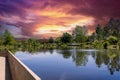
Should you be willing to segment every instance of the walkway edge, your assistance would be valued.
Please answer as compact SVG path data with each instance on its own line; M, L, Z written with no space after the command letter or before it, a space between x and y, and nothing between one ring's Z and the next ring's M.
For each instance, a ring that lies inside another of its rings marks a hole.
M16 56L13 55L12 52L8 51L8 59L9 61L13 61L13 62L9 62L10 63L10 68L13 69L12 67L13 64L15 67L14 67L15 69L14 69L15 71L12 72L10 73L13 73L16 75L15 73L17 73L20 74L20 75L17 76L20 76L21 74L26 78L24 80L26 79L29 79L29 80L42 80L40 79L41 78L36 75L36 74L17 58ZM19 79L19 78L15 77L15 79L14 79L14 76L12 76L12 79L14 80L17 79L17 80L23 80L23 79ZM27 72L23 71L21 72L21 73L19 73L20 72L20 68L21 68L21 71L23 69L27 71L28 74L25 74ZM13 57L14 59L11 59L10 57ZM21 66L19 66L17 64L21 65ZM16 70L16 66L18 70ZM26 72L22 74L22 72ZM16 60L17 62L14 62ZM21 66L24 68L21 68ZM18 72L15 72L15 71L18 71ZM11 64L11 63L13 63ZM14 60L15 59L15 60ZM15 73L14 73L15 72ZM13 75L13 74L12 74ZM22 78L22 77L21 78ZM28 77L28 78L27 78Z

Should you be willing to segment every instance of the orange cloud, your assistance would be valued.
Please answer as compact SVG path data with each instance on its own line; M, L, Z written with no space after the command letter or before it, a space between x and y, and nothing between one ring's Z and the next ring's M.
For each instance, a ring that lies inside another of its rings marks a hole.
M45 16L49 17L49 19L48 18L45 21L42 21L42 23L38 23L38 24L36 24L36 31L33 33L34 34L36 35L36 34L42 34L43 35L43 34L47 34L48 33L48 34L54 33L54 34L62 34L63 32L68 32L71 31L72 32L72 30L71 29L73 29L76 25L81 25L82 27L83 25L93 25L94 24L94 18L88 16L83 16L83 15L75 15L75 16L69 15L67 16L67 14L66 13L64 13L66 16L64 16L62 15L62 16L60 16L58 15L58 16L54 16L52 15L53 14L53 12L48 12L48 15ZM54 13L54 15L57 15L57 13ZM55 32L53 30L56 30L57 32ZM53 37L57 35L52 35ZM47 11L45 11L46 13ZM58 13L59 15L60 13ZM43 15L42 16L43 16ZM47 35L46 35L47 36Z
M67 32L72 33L72 31L75 27L77 25L82 25L80 26L87 25L93 25L94 23L95 18L94 20L94 18L90 16L86 16L82 14L77 15L73 15L70 13L69 12L70 10L74 8L74 6L67 4L63 6L59 5L58 5L54 7L48 6L43 9L36 8L30 9L26 9L28 15L27 16L31 18L33 17L34 18L33 22L35 22L34 25L34 31L31 33L34 35L38 35L43 37L43 35L47 37L48 37L48 34L50 38L50 36L54 37L62 35L63 32ZM91 33L90 29L89 32L88 30L89 34ZM54 34L55 35L50 35L50 34Z
M52 18L58 18L67 17L71 15L68 13L67 13L71 8L72 10L73 6L67 4L63 6L59 5L58 5L54 7L48 6L45 8L40 10L36 10L36 14L42 16L46 16Z

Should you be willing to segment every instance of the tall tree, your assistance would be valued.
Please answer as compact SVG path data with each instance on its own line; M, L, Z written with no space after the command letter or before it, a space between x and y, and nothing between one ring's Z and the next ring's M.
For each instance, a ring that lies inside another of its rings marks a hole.
M53 37L50 37L48 41L50 43L54 43L54 41Z
M98 24L96 28L97 39L99 40L103 39L103 32L102 28L100 24Z
M64 33L63 34L61 38L61 42L66 43L70 43L71 41L72 36L68 33L66 32Z
M111 18L107 24L104 28L104 34L105 38L109 37L110 36L114 36L120 38L120 20L112 18Z
M104 39L106 39L110 34L110 30L108 25L106 25L103 30Z
M96 40L96 33L94 31L90 37L89 36L89 41L92 42Z
M79 43L84 43L86 40L87 32L87 28L84 26L79 26L77 25L72 34L73 36L73 40L74 38L76 42Z
M14 45L16 41L15 40L11 33L7 30L5 30L4 37L4 43L3 41L4 45Z

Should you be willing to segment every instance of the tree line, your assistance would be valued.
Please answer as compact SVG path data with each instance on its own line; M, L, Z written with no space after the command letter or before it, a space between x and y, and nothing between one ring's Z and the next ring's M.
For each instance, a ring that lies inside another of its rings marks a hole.
M61 36L55 39L51 37L48 39L41 39L43 40L31 38L24 40L16 40L11 33L7 30L5 30L4 34L0 35L0 45L1 49L6 49L15 48L30 49L32 51L31 49L44 49L61 48L67 48L68 46L68 44L75 43L76 43L80 44L79 48L103 48L107 49L109 47L107 46L114 45L118 45L116 46L120 47L120 20L118 19L113 19L112 17L104 27L99 24L96 27L95 32L91 33L93 34L89 36L88 33L87 27L85 26L81 26L77 25L73 31L72 34L68 33L69 32L64 32Z
M120 20L118 19L111 18L105 26L101 26L100 24L97 25L95 29L95 32L91 33L93 34L89 36L88 33L88 31L86 27L85 26L81 26L77 25L73 31L72 35L68 33L63 33L62 37L61 38L61 42L66 43L80 43L82 48L84 48L87 44L89 48L103 48L107 49L110 45L112 46L113 44L113 47L117 47L120 48Z

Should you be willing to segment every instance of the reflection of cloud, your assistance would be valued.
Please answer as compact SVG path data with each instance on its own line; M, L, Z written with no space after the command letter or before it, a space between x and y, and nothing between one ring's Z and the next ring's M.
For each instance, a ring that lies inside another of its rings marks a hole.
M74 26L78 24L81 25L87 25L88 29L89 29L89 33L93 32L97 23L104 24L107 22L110 17L120 18L120 11L119 7L120 1L110 0L109 1L103 0L98 0L100 1L94 0L54 0L11 0L0 0L0 20L1 24L4 23L8 24L13 26L13 25L17 27L21 27L21 31L23 35L27 36L38 37L40 38L41 37L57 36L61 34L65 31L71 32L70 28L71 29L73 29ZM49 33L45 31L45 32L42 31L45 29L49 30ZM57 30L55 32L51 31L53 30ZM49 35L52 34L55 33L57 33L53 35ZM62 29L62 33L61 31ZM36 33L38 34L35 34Z

